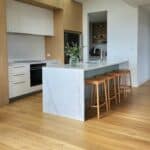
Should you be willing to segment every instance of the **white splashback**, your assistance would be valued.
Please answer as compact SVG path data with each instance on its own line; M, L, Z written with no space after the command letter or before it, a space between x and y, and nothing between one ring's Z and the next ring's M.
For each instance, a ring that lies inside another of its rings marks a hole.
M25 35L21 34L8 34L8 42L7 40L8 46L8 55L9 61L16 60L41 60L45 59L45 41L44 36Z

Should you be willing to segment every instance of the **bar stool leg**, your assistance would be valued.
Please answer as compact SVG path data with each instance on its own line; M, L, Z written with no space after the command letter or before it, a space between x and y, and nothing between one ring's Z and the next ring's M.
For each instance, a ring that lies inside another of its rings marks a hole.
M120 77L118 75L117 79L118 85L117 84L118 96L118 102L120 105Z
M107 113L109 111L109 107L108 102L109 104L107 94L107 86L105 81L104 85L104 89L105 97L106 109Z
M131 73L129 74L130 78L129 76L130 80L130 85L132 88L132 80Z
M91 85L91 89L90 98L90 106L95 105L97 103L96 100L96 89L95 85Z
M100 107L99 94L99 85L97 83L96 88L96 93L97 107L97 116L99 120L100 118Z
M110 96L110 84L108 80L107 82L107 91L108 95L107 93L108 105L108 107L109 111L111 106L109 105L111 105ZM105 94L105 96L106 96L106 95Z
M121 87L122 85L126 86L125 78L124 74L121 78ZM122 90L123 94L123 97L127 96L126 95L126 89L124 88L122 88L123 92Z
M126 73L125 80L125 85L127 88L128 85L127 81L128 75ZM125 95L126 99L128 95L127 91L127 89L126 87L125 90Z
M96 98L96 87L94 85L94 91L93 96L94 102L93 100L94 105L97 103Z
M91 88L91 93L90 106L94 105L93 104L93 102L95 98L94 95L94 85L92 85Z
M130 88L132 94L132 81L131 72L129 73L130 83L130 87L131 89Z
M116 83L116 79L114 77L114 88L115 100L116 104L118 104L117 100L117 96Z

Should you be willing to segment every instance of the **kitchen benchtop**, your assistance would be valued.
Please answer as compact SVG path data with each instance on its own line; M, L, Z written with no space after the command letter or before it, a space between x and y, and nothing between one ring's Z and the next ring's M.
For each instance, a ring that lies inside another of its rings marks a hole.
M57 65L52 65L50 64L46 67L44 68L53 68L68 69L80 69L86 71L88 71L98 69L107 67L115 65L119 65L121 64L128 63L128 60L116 60L114 61L106 60L104 61L90 61L86 63L80 63L73 65L68 65L70 64L64 65L59 65L61 64Z
M44 63L53 65L54 64L59 64L59 61L55 60L19 60L15 61L10 61L8 62L9 66L17 65L18 64L22 64L26 65L27 63L27 65L34 64L39 64Z

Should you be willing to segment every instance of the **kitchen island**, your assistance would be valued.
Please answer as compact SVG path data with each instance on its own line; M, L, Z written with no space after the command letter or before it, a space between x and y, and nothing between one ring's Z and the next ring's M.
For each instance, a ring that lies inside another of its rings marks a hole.
M82 63L74 65L50 65L46 67L43 68L43 112L51 114L61 116L77 120L84 121L86 120L85 116L86 106L86 102L89 96L88 88L85 84L85 79L88 78L115 70L116 70L120 68L128 68L128 61L124 60L121 61L104 61L102 62L98 61L94 62Z

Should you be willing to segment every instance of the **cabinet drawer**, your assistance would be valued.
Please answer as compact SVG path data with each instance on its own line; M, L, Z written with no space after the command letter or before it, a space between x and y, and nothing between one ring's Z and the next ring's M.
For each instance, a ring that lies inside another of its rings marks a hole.
M28 93L29 91L28 92L29 86L25 81L21 81L23 82L16 82L8 84L10 85L10 86L9 90L10 88L9 92L10 98L11 98L23 95Z
M18 65L20 66L13 66L10 68L9 69L9 74L12 75L25 74L27 71L27 67L23 65Z
M23 73L22 74L18 74L10 75L9 78L9 82L18 82L29 81L29 76L27 74Z

